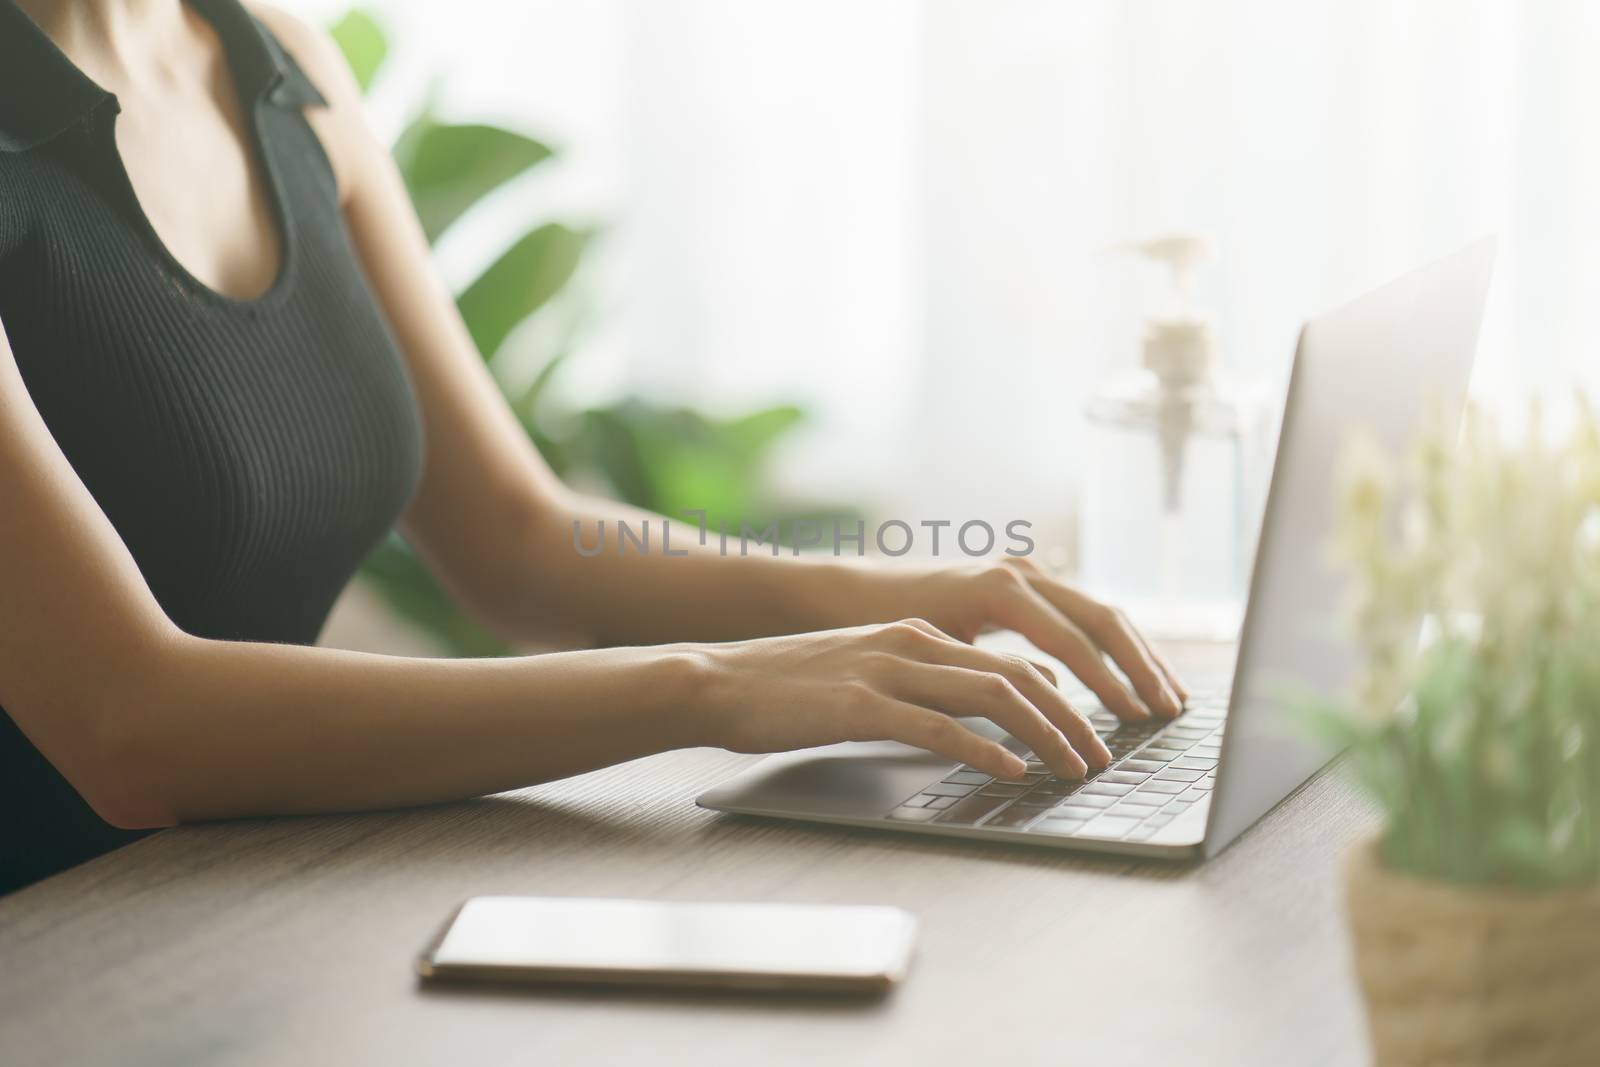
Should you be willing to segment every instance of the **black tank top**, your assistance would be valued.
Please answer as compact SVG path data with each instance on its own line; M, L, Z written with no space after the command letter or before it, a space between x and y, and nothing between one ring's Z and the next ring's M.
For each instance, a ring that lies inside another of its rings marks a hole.
M118 102L75 67L11 0L0 0L0 317L30 395L62 451L126 544L165 613L188 633L210 638L306 644L315 641L332 604L367 552L388 530L414 491L422 460L419 418L407 376L344 230L332 169L302 110L326 103L285 50L236 0L189 0L222 40L279 227L282 272L264 296L243 301L218 294L188 274L163 245L138 204L112 137ZM4 713L0 713L0 893L137 837L103 823ZM206 196L205 176L196 174L193 196Z

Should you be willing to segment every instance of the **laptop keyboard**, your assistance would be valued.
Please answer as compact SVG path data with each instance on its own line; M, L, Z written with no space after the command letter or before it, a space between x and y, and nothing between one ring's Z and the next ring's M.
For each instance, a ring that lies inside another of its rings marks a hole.
M1058 779L1019 742L1008 737L1003 743L1027 760L1027 772L1021 780L998 779L966 765L921 789L885 817L893 821L983 827L1102 840L1145 841L1187 809L1208 806L1220 754L1227 704L1227 690L1223 689L1192 696L1184 713L1169 721L1123 724L1102 707L1091 704L1088 717L1112 754L1112 765L1081 780Z

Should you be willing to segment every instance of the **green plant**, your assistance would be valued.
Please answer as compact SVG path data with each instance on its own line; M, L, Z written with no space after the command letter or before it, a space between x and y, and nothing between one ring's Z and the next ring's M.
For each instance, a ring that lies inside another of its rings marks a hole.
M1367 663L1351 706L1315 708L1312 720L1334 740L1352 745L1352 767L1388 817L1378 846L1384 862L1396 869L1451 883L1545 888L1593 882L1600 874L1600 425L1582 404L1575 431L1547 442L1536 413L1530 433L1513 440L1485 415L1471 414L1461 440L1439 427L1422 436L1399 471L1371 444L1358 444L1346 458L1336 552L1355 577L1350 621Z
M529 385L507 392L507 398L530 438L559 475L599 481L626 503L675 516L690 508L706 510L711 522L748 520L759 529L784 516L770 505L763 475L765 459L778 440L802 419L800 409L787 405L726 419L633 398L581 411L563 410L550 388L574 346L582 316L567 315L577 324L556 333L559 341ZM392 153L429 241L433 243L487 196L557 156L549 146L524 134L484 124L442 122L429 101L415 116L394 143ZM457 306L481 355L492 366L515 346L506 343L519 326L566 295L595 234L592 229L549 221L532 224L456 296ZM391 535L364 564L361 576L397 614L426 632L449 653L463 656L504 655L507 646L459 611L401 539ZM376 18L359 9L346 13L329 30L365 91L373 82L389 54L386 36ZM853 513L846 509L803 510L806 517Z

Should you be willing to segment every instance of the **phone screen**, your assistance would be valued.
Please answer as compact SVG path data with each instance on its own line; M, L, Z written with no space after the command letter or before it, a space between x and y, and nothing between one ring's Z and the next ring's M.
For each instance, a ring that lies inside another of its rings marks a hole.
M750 903L668 903L615 899L479 897L467 901L418 964L423 977L437 979L553 981L714 986L722 988L801 988L842 991L883 991L901 979L908 965L915 934L915 919L901 909L875 906L832 906Z

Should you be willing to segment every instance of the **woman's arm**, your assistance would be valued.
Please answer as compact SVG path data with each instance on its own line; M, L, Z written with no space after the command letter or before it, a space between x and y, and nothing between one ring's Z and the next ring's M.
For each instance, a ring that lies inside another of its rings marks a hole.
M276 645L201 640L180 632L161 611L124 546L56 446L26 392L4 334L0 329L0 483L6 487L0 534L0 701L25 733L105 817L119 824L141 826L224 815L409 804L504 789L686 744L712 742L687 698L694 665L682 654L620 650L488 663L401 659Z
M673 547L690 549L687 557L646 554L581 556L572 545L575 520L592 537L596 519L638 521L653 517L618 504L587 499L566 490L548 469L512 415L477 353L450 297L431 268L426 242L395 166L365 125L358 89L331 41L283 14L263 8L265 17L321 87L332 106L309 113L334 163L351 232L374 289L403 350L419 394L427 437L427 455L421 487L402 525L406 536L457 600L512 640L557 639L582 644L644 643L675 640L728 640L922 616L965 641L991 626L1014 629L1074 671L1111 709L1127 718L1177 714L1184 690L1117 612L1095 603L1026 564L926 570L862 566L834 560L725 556L679 539ZM1103 653L1118 663L1132 688L1107 667Z
M988 715L1030 746L1060 774L1075 775L1110 758L1092 731L1038 672L1023 662L969 647L920 622L721 645L609 649L500 660L403 659L314 648L202 639L180 631L162 612L123 543L73 471L34 407L0 326L0 485L7 487L0 528L0 703L24 733L105 819L120 826L141 827L215 817L389 807L475 795L546 780L676 747L709 743L749 751L772 751L850 740L895 738L1002 775L1021 773L1018 758L956 722L947 712Z

